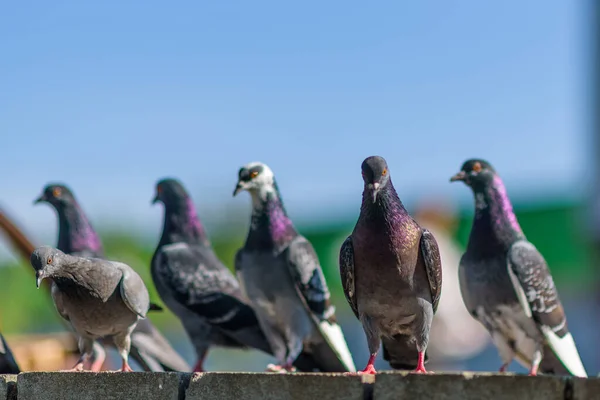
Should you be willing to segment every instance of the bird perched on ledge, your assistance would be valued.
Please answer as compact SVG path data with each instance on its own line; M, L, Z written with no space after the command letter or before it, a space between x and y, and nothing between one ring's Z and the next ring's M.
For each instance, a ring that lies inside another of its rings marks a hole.
M505 370L514 358L529 369L530 375L537 375L538 369L543 373L566 374L587 377L572 336L569 332L565 314L550 272L544 258L532 243L527 240L517 220L503 183L496 171L487 161L472 158L463 164L460 172L452 177L451 181L462 181L473 190L475 201L475 215L466 251L460 262L459 275L462 295L465 305L475 318L485 326L490 333L502 360L501 372Z
M88 257L104 258L104 251L100 238L70 188L65 185L56 183L45 186L41 195L35 200L34 204L47 203L55 209L57 214L59 227L57 248L65 253L77 256ZM132 334L131 356L146 371L190 371L190 367L180 355L175 351L167 340L152 323L149 319L142 319L137 324ZM104 349L95 342L94 349L94 362L91 370L96 371L101 368L105 355ZM99 338L100 342L105 345L113 345L112 338ZM150 310L155 311L161 308L151 302ZM30 244L23 243L21 247L34 247ZM29 255L34 250L30 248Z
M53 280L52 296L57 310L62 317L69 322L79 336L79 348L81 356L72 371L82 371L86 360L93 354L93 346L96 339L111 335L122 359L122 371L132 371L128 363L131 340L131 334L139 320L145 318L150 306L148 291L141 277L130 267L123 263L103 260L96 258L87 258L68 255L57 249L47 246L38 247L32 254L30 262L36 273L36 282L38 289L43 279Z
M426 351L431 323L441 295L442 271L438 246L432 234L418 225L408 213L400 200L392 183L387 163L383 157L373 156L365 159L361 166L364 185L360 215L353 231L341 247L339 261L342 282L347 300L362 325L366 335L370 354L369 362L362 373L375 374L374 362L382 341L384 357L394 369L413 369L421 374L425 372Z
M335 310L330 301L330 294L317 256L311 244L297 232L287 214L273 173L267 165L255 162L242 167L239 171L234 196L243 191L249 191L252 201L252 212L250 228L245 244L236 254L235 267L243 289L252 302L262 327L282 370L292 370L292 364L302 358L310 360L323 372L339 372L356 371L343 334L335 318Z
M181 321L197 353L197 363L193 371L204 372L203 363L211 346L220 346L232 348L257 348L270 355L272 349L260 327L254 311L242 294L238 282L227 268L216 256L196 211L193 201L181 183L174 179L162 179L156 185L156 195L152 203L162 202L164 206L164 222L162 235L152 258L151 267L152 278L162 300Z

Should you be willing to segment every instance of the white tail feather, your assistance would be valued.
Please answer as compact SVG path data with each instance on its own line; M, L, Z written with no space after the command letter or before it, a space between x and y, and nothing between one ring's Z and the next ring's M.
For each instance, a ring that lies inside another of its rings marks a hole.
M353 359L349 350L340 326L334 323L331 323L325 320L319 323L320 330L327 341L338 357L350 372L356 372L356 368L354 364Z
M582 363L571 333L567 333L563 338L559 338L548 326L542 326L542 331L550 346L558 358L569 371L574 375L580 377L587 377L587 374Z

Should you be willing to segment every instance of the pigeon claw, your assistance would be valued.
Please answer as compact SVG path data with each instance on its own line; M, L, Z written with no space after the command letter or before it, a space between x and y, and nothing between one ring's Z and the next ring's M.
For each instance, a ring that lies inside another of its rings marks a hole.
M374 366L375 361L376 357L376 353L370 355L367 365L362 371L344 373L344 375L356 376L357 375L373 375L377 373L377 372Z
M504 363L506 364L502 364L500 368L499 367L499 372L503 373L504 371L505 373L508 367L508 363Z
M360 375L373 375L377 373L377 372L373 364L368 364L364 370L356 372Z
M205 351L198 359L194 367L193 372L197 372L199 373L206 372L203 367L203 364L207 355L207 351Z
M418 359L418 364L416 368L413 372L416 373L421 373L426 374L427 372L424 365L424 352L420 351L419 350Z
M84 370L84 362L81 358L74 367L70 369L64 370L60 370L60 372L83 372Z
M194 367L193 372L205 372L203 368L203 364L202 360L199 360Z
M266 372L285 373L285 372L282 366L274 364L268 364L265 371Z
M83 363L79 363L72 368L73 369L62 370L59 372L83 372L84 370L84 368Z
M428 373L424 366L419 366L412 372L416 373L421 374L426 374Z
M126 361L124 361L121 369L119 370L122 372L133 372L132 368L129 365Z
M292 365L288 363L281 365L269 364L267 365L266 372L282 373L295 372L296 372L296 368Z

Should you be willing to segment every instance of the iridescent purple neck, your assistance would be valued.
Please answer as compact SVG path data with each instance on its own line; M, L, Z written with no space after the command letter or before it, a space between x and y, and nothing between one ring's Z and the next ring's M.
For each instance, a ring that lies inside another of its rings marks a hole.
M266 193L264 199L253 199L253 208L251 220L251 224L245 247L250 249L277 250L288 244L291 240L295 238L298 234L287 214L276 185L274 190ZM259 194L251 194L255 197Z
M524 236L521 228L518 222L504 185L500 177L495 175L492 181L480 189L474 189L475 203L475 214L470 241L475 246L484 246L491 247L494 245L500 245L505 247L511 244L516 240Z
M412 235L413 229L418 229L418 226L403 205L390 179L384 187L378 193L376 202L373 202L370 190L364 190L362 199L361 212L357 226L383 233L394 241L402 242L407 235Z
M165 213L163 231L160 243L161 245L179 242L209 244L209 240L197 214L196 207L189 196L174 204L165 204Z
M103 257L104 253L101 240L78 203L74 200L70 203L61 203L57 208L59 222L58 249L66 253L88 252L97 257Z

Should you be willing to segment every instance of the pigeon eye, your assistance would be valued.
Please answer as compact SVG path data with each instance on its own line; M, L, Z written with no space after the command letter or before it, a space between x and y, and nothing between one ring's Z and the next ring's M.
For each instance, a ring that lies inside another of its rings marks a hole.
M258 177L258 172L256 171L254 171L250 173L250 178L252 179L256 177L257 175Z
M157 186L157 187L156 189L158 194L162 193L163 189L162 186Z
M57 188L54 188L52 193L54 197L58 197L60 196L62 192L61 188L55 187Z
M384 168L383 172L382 170L382 176L385 176L387 173L387 168Z
M479 173L482 169L482 167L480 163L479 162L475 162L473 166L472 165L472 170L475 172Z
M52 257L49 257L47 260L47 264L51 264L53 260Z

